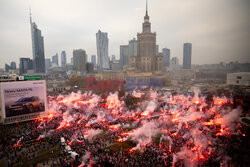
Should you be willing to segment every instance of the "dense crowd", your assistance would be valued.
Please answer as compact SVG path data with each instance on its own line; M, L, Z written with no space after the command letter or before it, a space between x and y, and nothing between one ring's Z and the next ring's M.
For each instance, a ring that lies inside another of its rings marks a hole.
M147 143L143 146L143 150L132 150L138 143L134 141L130 141L131 146L122 147L125 145L121 136L125 133L142 126L142 120L137 120L131 129L110 127L114 125L125 125L133 122L133 118L123 116L122 114L114 120L108 119L101 121L88 121L97 119L98 115L88 115L88 118L83 119L80 117L75 118L73 123L68 126L66 125L60 128L65 116L63 113L67 112L64 106L60 104L61 115L54 116L48 120L41 119L0 126L1 137L0 138L0 159L6 160L9 166L47 166L57 167L86 166L167 166L184 166L188 164L184 159L176 158L177 154L186 144L191 153L196 151L191 141L196 139L192 138L183 138L188 130L187 126L195 126L195 122L180 127L178 133L172 132L167 132L171 135L171 140L167 140ZM220 136L216 137L216 142L210 145L206 148L207 153L201 154L206 157L199 157L194 166L226 166L230 164L234 166L248 166L245 164L249 163L249 131L246 130L243 136L236 132L228 136ZM93 135L90 140L85 138L87 129L97 129L102 131L101 135ZM71 114L78 115L87 115L83 109L72 109ZM211 133L201 127L199 129L203 134ZM158 117L144 118L147 119L157 121ZM62 144L62 137L66 141ZM113 149L114 144L118 148ZM160 107L166 105L164 102ZM70 147L71 151L65 148ZM100 109L98 105L95 109ZM76 153L73 156L72 152Z

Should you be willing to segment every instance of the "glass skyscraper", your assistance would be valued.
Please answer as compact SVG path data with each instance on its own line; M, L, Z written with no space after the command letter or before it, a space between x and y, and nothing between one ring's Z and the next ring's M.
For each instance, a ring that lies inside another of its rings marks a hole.
M97 60L98 70L102 71L105 70L110 69L108 53L108 42L109 44L108 34L100 31L100 29L97 34L96 32L96 36L97 52L97 58L98 58Z
M41 36L41 31L34 22L33 23L30 15L31 32L32 40L33 62L33 66L35 74L36 73L45 73L45 64L44 47L44 40L42 34Z
M184 43L183 52L183 69L191 69L191 62L192 48L192 44L190 43Z
M61 67L65 68L67 63L66 54L65 50L64 52L63 50L61 53Z

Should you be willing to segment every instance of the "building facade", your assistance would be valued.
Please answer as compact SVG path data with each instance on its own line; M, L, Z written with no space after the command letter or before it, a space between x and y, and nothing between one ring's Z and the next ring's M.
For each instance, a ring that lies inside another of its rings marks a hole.
M184 43L183 50L183 69L191 69L191 60L192 48L192 44L190 43Z
M45 73L45 64L44 47L44 40L40 30L35 23L34 21L33 23L30 15L31 32L32 42L33 60L33 64L34 72L37 73Z
M57 55L52 56L52 64L54 64L58 66L59 65L58 62L58 53L55 54Z
M16 68L16 62L13 61L10 63L11 69L15 70Z
M87 60L86 51L82 49L76 49L78 50L74 50L73 53L73 70L82 72L86 72L86 66Z
M170 49L166 48L163 48L162 50L163 62L163 66L165 72L167 68L170 67Z
M250 86L250 72L240 72L236 73L228 73L227 76L227 84L230 85L248 86Z
M124 66L128 66L129 64L129 46L127 45L120 45L120 64L123 69Z
M45 60L45 64L46 70L51 67L52 67L52 63L50 58L46 58Z
M129 41L128 50L129 58L133 56L137 57L137 41L134 37L133 39Z
M179 59L176 57L172 57L170 64L171 69L174 70L179 69Z
M33 63L32 59L28 58L20 58L19 70L20 74L20 75L25 74L26 74L28 70L32 70L33 68Z
M63 51L61 53L61 67L64 68L66 67L67 61L66 53L67 52Z
M96 55L92 55L91 58L91 62L94 66L95 68L96 66Z
M103 71L109 69L110 69L108 51L108 42L109 44L108 34L100 31L100 30L96 33L96 37L97 53L97 63L98 69L99 71Z

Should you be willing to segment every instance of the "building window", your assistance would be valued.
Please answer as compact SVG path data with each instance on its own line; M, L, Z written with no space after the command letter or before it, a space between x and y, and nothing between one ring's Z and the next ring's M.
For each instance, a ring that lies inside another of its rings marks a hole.
M237 83L239 83L238 79L236 82Z
M237 79L242 79L242 76L237 76Z

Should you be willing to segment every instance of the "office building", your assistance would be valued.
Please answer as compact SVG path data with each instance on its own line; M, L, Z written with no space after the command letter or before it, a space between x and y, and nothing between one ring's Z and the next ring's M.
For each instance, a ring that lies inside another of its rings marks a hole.
M170 67L170 49L166 48L163 48L162 50L163 62L163 66L165 72L167 68Z
M108 51L108 42L109 44L108 34L100 31L100 30L96 33L96 37L97 53L97 63L98 69L99 71L103 71L109 69L110 69Z
M67 61L66 53L67 52L63 51L61 53L61 67L64 68L66 67Z
M52 63L50 58L46 58L45 60L45 64L46 70L51 67L52 67Z
M95 68L96 66L96 55L92 55L91 58L91 62L94 66Z
M45 73L45 63L44 46L44 40L40 30L35 23L36 22L32 22L31 15L30 13L31 34L32 40L32 44L33 60L33 64L34 72L37 73Z
M128 54L130 60L130 57L134 56L137 57L137 41L134 37L133 39L129 41L128 50Z
M192 48L192 44L190 43L184 43L183 50L183 69L191 69L191 62Z
M20 58L20 62L19 67L20 75L25 74L29 71L27 70L32 70L33 68L33 64L34 64L32 60L33 59L27 58Z
M172 57L170 64L171 69L173 69L174 70L179 69L179 59L176 57Z
M58 53L55 54L57 55L52 56L52 64L59 66L57 65L59 65L58 62Z
M94 71L94 64L92 63L87 62L86 65L86 72L89 73L93 73Z
M86 66L87 60L86 51L82 49L76 49L78 50L74 50L73 53L73 70L82 72L86 72Z
M10 64L11 69L14 70L16 69L16 62L12 61Z
M129 48L128 50L129 46L127 45L120 45L120 64L123 69L124 66L128 66L129 64Z

